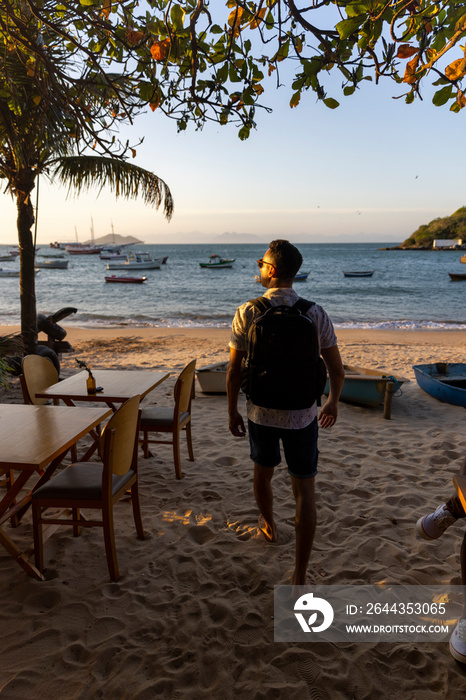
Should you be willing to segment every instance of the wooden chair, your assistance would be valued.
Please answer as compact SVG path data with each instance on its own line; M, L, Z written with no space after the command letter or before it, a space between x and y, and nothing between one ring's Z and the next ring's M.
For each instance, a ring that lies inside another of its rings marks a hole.
M36 567L41 571L43 567L43 547L42 524L67 524L73 526L73 535L77 537L81 526L88 527L103 526L106 556L110 578L114 581L119 580L119 573L114 539L113 508L114 504L125 495L130 486L134 520L138 539L144 539L144 534L140 510L137 473L137 463L139 424L140 417L139 408L140 396L134 396L123 404L107 423L103 431L100 442L100 451L103 463L81 462L71 465L34 492L32 498L35 559ZM42 517L42 510L49 507L60 508L70 508L72 512L72 519ZM80 513L80 508L102 510L102 520L85 520Z
M50 401L45 398L36 398L35 393L58 382L59 378L58 372L50 360L44 357L37 355L26 355L22 361L22 373L20 376L20 381L23 395L24 403L28 405L44 405ZM70 451L72 462L77 462L77 448L74 444Z
M28 355L23 358L22 365L22 373L20 376L20 380L25 404L42 405L46 404L48 400L45 398L36 398L35 393L58 382L59 378L58 373L51 361L39 355Z
M186 366L177 379L174 389L174 395L175 403L174 408L153 406L142 409L140 429L144 437L140 440L145 458L149 457L150 453L147 443L172 444L176 478L181 480L182 476L180 461L180 432L184 429L186 433L189 460L194 462L191 428L191 404L194 393L194 384L196 360L194 360ZM150 432L163 433L171 433L173 439L169 440L149 439L148 435Z

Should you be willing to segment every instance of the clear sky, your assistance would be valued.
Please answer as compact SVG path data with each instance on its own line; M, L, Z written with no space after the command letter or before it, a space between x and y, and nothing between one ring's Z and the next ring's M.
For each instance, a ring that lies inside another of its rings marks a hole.
M400 242L409 236L419 225L449 214L465 204L464 125L466 111L454 114L446 107L438 108L431 105L432 90L425 89L424 101L408 105L392 97L403 93L405 87L386 80L379 86L369 83L350 97L341 97L338 87L328 94L340 100L340 107L332 111L317 101L313 93L306 94L297 108L289 109L290 85L264 94L264 103L274 108L271 115L260 109L257 114L257 129L245 143L238 140L236 127L207 124L203 131L188 130L177 135L175 122L156 112L143 115L122 134L133 142L144 137L134 162L153 171L169 184L175 201L175 214L168 224L161 213L144 206L142 201L117 200L109 193L68 198L66 189L41 181L37 242L75 240L75 226L80 242L89 238L92 216L96 238L110 232L112 223L116 234L136 236L147 243L202 243L225 233L252 234L263 242L283 236L295 242L357 242L361 241ZM0 194L1 221L0 243L16 244L16 207L9 195Z

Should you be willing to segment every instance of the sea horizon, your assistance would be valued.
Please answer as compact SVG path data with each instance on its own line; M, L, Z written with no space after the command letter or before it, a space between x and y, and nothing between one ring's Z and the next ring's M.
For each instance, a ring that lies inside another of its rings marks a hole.
M150 252L155 257L168 256L167 264L156 270L140 271L148 280L142 285L118 285L105 283L106 263L97 256L69 256L69 270L41 269L36 276L36 301L38 313L51 314L63 307L76 307L77 313L63 320L62 325L87 328L152 327L207 327L228 328L238 305L261 294L263 290L254 280L258 272L256 261L264 253L264 244L141 244L133 248ZM307 243L298 245L304 260L301 270L309 273L308 280L294 284L297 293L323 306L332 319L336 328L388 330L457 330L466 328L464 285L450 281L448 272L465 272L465 266L460 263L461 252L455 251L382 251L397 244L380 241L375 243ZM20 325L20 300L18 278L0 278L0 325L15 326ZM214 253L235 259L232 269L210 270L199 267ZM371 270L374 276L367 278L345 278L343 270ZM19 263L1 262L0 267L12 269ZM5 253L9 246L1 245L0 252Z

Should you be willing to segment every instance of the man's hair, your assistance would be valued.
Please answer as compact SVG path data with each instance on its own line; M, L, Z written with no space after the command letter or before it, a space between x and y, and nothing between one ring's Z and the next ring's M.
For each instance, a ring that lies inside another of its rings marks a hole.
M301 254L297 248L287 240L279 239L273 241L268 245L272 260L276 268L276 275L279 279L288 280L292 280L295 276L302 265L303 259Z

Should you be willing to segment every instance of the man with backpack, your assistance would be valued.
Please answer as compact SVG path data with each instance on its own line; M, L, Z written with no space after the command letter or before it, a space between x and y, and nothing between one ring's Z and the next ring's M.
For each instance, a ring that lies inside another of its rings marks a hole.
M246 432L242 416L238 410L238 398L241 387L246 392L250 452L254 465L254 494L260 513L259 526L267 541L277 541L277 530L273 515L273 493L271 483L275 467L281 462L280 439L282 443L296 505L295 527L296 537L295 568L291 584L304 586L316 524L314 477L317 472L317 421L323 429L334 426L338 413L338 402L344 380L344 371L332 322L322 307L300 298L291 286L302 263L302 256L296 247L284 240L274 240L259 263L262 286L267 289L263 297L249 301L238 308L233 320L227 381L229 428L233 436L244 437ZM329 377L329 395L319 413L317 403L322 395L325 381L325 366Z

